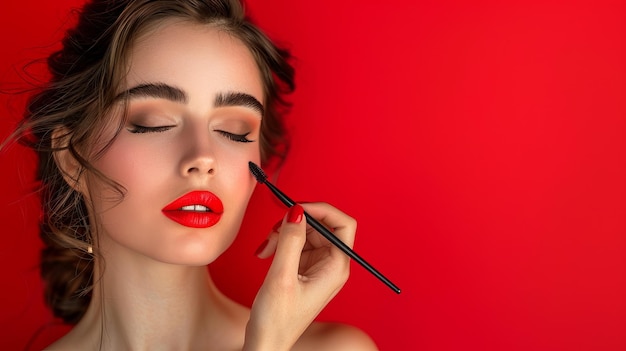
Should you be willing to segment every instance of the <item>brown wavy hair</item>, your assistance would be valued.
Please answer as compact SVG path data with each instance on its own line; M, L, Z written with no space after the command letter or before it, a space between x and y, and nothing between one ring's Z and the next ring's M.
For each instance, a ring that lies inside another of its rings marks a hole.
M282 96L294 90L294 73L289 52L276 46L245 16L243 6L238 0L96 0L86 3L79 13L76 26L67 31L62 43L62 48L48 56L47 64L52 78L28 100L23 120L14 134L19 141L35 150L39 157L38 176L41 186L41 202L44 216L40 228L40 235L45 245L41 253L41 275L45 283L45 299L55 316L70 324L76 323L82 318L91 299L91 290L93 285L94 257L97 253L97 238L91 230L94 226L88 215L88 205L80 192L74 189L73 184L86 172L91 172L115 188L123 198L124 189L98 172L90 163L109 147L123 126L123 119L119 123L115 137L98 150L91 150L103 127L111 121L104 118L114 107L116 94L126 73L129 51L137 37L165 19L176 18L196 23L212 25L242 41L253 55L262 75L266 110L262 120L260 142L262 162L267 162L272 156L284 157L287 145L282 113L288 105ZM80 173L71 175L62 173L53 156L60 151L68 151L80 165Z

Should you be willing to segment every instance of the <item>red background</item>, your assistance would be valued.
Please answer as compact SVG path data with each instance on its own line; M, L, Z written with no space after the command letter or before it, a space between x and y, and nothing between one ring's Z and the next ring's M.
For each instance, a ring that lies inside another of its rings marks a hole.
M278 186L298 200L323 200L334 204L359 220L356 250L404 290L398 296L355 264L347 285L319 318L351 323L367 331L384 350L626 350L626 4L622 1L397 1L393 2L248 0L249 11L274 39L289 46L296 57L298 91L291 98L294 104L289 120L293 141L292 151L278 178ZM1 287L0 341L9 349L21 349L37 329L52 319L43 306L36 267L39 244L36 233L35 197L27 194L32 177L32 155L13 147L0 155L2 243L0 247ZM41 57L59 35L68 10L81 0L48 1L24 0L5 4L0 12L0 75L4 90L19 80L16 74L28 60ZM258 187L251 203L248 219L231 251L215 264L214 273L221 288L238 301L250 304L268 266L252 256L273 223L286 211L264 188ZM22 98L1 96L1 136L5 137L19 116ZM49 327L38 339L39 348L62 330Z

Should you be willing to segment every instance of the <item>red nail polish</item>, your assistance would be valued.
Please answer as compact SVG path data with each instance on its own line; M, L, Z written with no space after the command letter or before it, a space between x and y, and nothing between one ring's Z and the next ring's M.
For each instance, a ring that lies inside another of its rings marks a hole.
M266 239L257 249L255 252L255 255L258 256L265 248L268 244L270 242Z
M293 206L292 206L289 211L287 215L287 222L292 223L300 223L302 219L304 211L303 207L301 205L297 204Z
M282 224L282 220L281 220L277 222L272 228L273 231L278 232L278 230Z

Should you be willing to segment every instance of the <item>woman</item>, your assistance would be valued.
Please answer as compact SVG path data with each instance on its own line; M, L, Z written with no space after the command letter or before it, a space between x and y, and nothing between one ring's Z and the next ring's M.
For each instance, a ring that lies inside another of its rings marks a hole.
M205 267L226 250L237 233L256 182L248 170L248 161L264 163L272 157L279 157L284 132L278 111L282 94L293 90L293 73L287 52L276 47L244 17L242 6L235 0L94 1L84 6L76 28L68 32L61 49L48 58L52 81L31 99L18 136L38 152L44 216L41 232L45 245L41 266L47 300L56 315L77 326L48 349L271 350L376 350L374 343L363 332L349 326L311 322L343 285L349 275L349 259L305 225L302 208L334 229L335 235L351 246L357 226L353 219L327 204L313 203L293 206L256 252L260 258L275 258L250 310L219 293Z

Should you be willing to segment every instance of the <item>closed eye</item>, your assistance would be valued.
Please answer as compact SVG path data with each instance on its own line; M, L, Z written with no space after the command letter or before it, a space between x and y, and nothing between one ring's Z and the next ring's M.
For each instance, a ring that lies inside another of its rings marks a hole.
M216 130L216 131L232 141L246 143L252 142L255 141L247 138L247 136L251 133L249 132L248 132L244 134L237 134L229 132L222 130Z
M163 126L149 127L133 124L129 130L132 133L155 133L164 132L174 127L174 125Z

